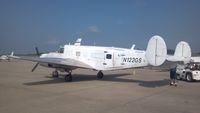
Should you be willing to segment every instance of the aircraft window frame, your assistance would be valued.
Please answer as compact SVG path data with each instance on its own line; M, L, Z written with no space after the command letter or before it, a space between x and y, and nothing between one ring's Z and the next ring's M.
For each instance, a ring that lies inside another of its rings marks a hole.
M80 51L76 51L76 55L78 58L81 54L81 52Z
M64 48L59 48L58 53L64 53Z
M106 59L112 59L112 54L106 54Z

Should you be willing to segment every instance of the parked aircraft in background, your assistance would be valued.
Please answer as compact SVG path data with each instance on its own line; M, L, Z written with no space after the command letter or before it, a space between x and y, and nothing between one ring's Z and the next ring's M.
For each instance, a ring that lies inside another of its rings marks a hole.
M159 66L164 63L167 58L169 61L169 57L167 55L167 48L165 42L162 37L158 36L154 36L149 40L146 51L142 50L138 50L134 49L135 45L132 46L131 49L119 48L114 47L92 46L87 46L81 45L81 39L78 39L74 45L65 45L57 52L52 52L44 54L43 54L39 56L39 52L37 48L36 51L39 57L38 58L22 57L15 56L11 55L10 57L19 59L32 61L38 63L33 67L32 71L34 71L38 65L39 65L51 68L55 68L55 72L54 70L52 74L53 77L57 77L59 76L58 71L65 72L69 73L65 76L65 81L72 81L72 74L71 74L73 70L79 68L90 69L98 71L97 76L98 79L102 79L104 75L102 71L111 70L127 69L129 68L142 67L150 65L153 66ZM173 61L180 60L184 61L188 59L184 56L180 56L176 54L173 57ZM181 51L183 55L185 55L190 58L192 52L188 53L189 49L190 48L184 48L184 51ZM181 47L176 50L178 54L179 52L180 54Z
M0 61L10 61L11 59L12 58L7 55L3 55L1 56L0 57ZM10 56L13 56L14 53L12 52Z
M4 55L3 54L0 58L0 61L4 60L8 60L9 59L8 56Z

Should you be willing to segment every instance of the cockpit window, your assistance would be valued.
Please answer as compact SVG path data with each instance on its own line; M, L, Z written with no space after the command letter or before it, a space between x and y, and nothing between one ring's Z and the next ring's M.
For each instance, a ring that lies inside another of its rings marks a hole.
M64 53L64 48L62 47L63 48L59 48L58 53Z

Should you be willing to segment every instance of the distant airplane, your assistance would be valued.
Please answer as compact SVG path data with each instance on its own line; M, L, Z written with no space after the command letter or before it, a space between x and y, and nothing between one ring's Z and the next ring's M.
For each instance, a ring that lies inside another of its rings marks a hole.
M5 60L9 61L12 59L7 55L3 55L1 56L0 57L0 61L7 61ZM13 56L14 53L12 52L10 56Z
M0 58L0 61L4 60L8 60L8 56L4 55L3 54Z
M149 40L146 51L140 50L136 50L134 49L135 45L134 45L129 49L112 47L90 46L85 46L81 45L81 39L78 39L74 45L64 45L64 47L60 48L60 50L56 52L52 52L40 55L40 57L39 54L39 52L37 48L36 49L37 54L39 57L36 58L26 57L20 57L12 55L9 57L19 59L32 61L38 63L33 67L32 72L33 72L39 64L42 66L51 68L55 68L55 72L54 70L52 74L53 77L57 77L59 76L58 71L65 72L69 73L65 76L65 81L72 81L72 70L79 68L88 69L90 69L98 71L97 76L98 79L102 79L104 75L102 71L111 70L116 70L127 69L131 68L149 66L147 65L155 66L159 66L164 63L167 57L169 61L169 56L167 56L167 48L165 42L162 37L158 36L154 36ZM174 58L174 55L173 57L173 61L177 60L178 62L181 58L182 62L188 59L182 56L176 56L176 53ZM190 50L186 50L184 51L180 51L185 55L189 57L192 54L187 52ZM180 52L179 48L176 52ZM189 48L185 48L183 49L187 49Z

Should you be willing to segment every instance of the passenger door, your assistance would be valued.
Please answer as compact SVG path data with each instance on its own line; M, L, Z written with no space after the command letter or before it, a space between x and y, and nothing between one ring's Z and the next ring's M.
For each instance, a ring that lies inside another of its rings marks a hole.
M116 52L113 54L113 67L118 68L119 68L123 67L124 63L123 62L123 57L126 56L122 53Z

